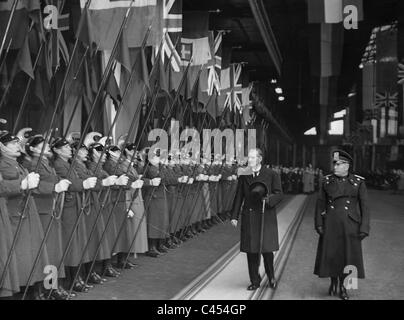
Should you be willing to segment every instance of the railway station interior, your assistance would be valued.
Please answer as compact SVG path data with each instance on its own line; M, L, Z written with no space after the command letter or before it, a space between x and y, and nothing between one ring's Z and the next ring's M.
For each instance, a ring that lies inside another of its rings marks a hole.
M11 230L0 235L0 300L39 299L106 300L339 300L329 292L330 278L314 275L321 249L317 223L320 197L333 181L336 160L345 159L349 164L352 189L362 183L358 208L368 210L371 225L360 244L365 276L353 281L348 291L350 300L402 300L404 293L404 0L157 0L133 1L38 0L0 1L0 182L14 181L6 157L9 143L19 140L23 150L16 161L28 171L35 172L35 147L48 140L55 159L62 158L63 148L70 144L72 156L63 175L55 164L55 176L74 182L65 190L73 190L76 179L84 180L78 192L61 192L65 208L77 198L78 217L70 238L65 226L64 210L56 186L45 210L41 204L41 176L37 192L31 192L29 182L19 196L9 195L8 184L0 193L1 217ZM236 130L254 131L257 146L261 151L262 167L278 177L282 198L274 207L278 234L278 247L273 256L273 277L278 283L272 287L263 262L259 264L260 283L254 290L246 290L250 283L246 253L240 251L240 237L247 228L244 223L233 224L239 205L241 172L248 162L212 156L213 164L196 165L193 161L205 152L181 149L188 140L176 141L169 125L179 122L179 132L190 128L201 134L203 129ZM56 264L67 270L57 281L64 290L44 288L37 294L38 276L46 252L46 259L58 258ZM153 144L147 136L154 129L168 130L169 146L158 148L152 159L160 159L160 165L154 167L150 156ZM106 173L93 188L91 177L96 175L99 165L94 158L98 152L108 154L103 169ZM20 212L32 212L36 202L39 230L27 228ZM84 165L83 179L73 164L84 151L95 166ZM60 246L54 254L49 238L55 236L56 225L60 226ZM179 174L171 163L177 157L187 159ZM323 215L332 214L337 197L325 204ZM85 222L84 241L75 237L81 229L80 219ZM121 225L115 212L122 205L124 217ZM30 250L22 241L39 241ZM34 266L19 267L21 260L33 262ZM347 196L346 212L354 196ZM107 168L115 162L124 169ZM52 211L51 223L43 218ZM134 15L125 22L125 11ZM101 213L110 204L111 212Z

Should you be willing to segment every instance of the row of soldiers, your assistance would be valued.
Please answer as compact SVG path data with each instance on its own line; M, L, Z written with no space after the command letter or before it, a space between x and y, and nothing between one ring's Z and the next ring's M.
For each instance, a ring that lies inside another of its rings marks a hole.
M135 144L122 139L114 146L108 138L96 133L90 133L83 140L83 144L74 139L56 138L49 143L43 135L27 136L23 134L15 136L3 130L0 134L0 272L1 276L0 297L21 297L22 293L33 299L46 299L65 300L87 291L95 285L104 283L108 277L118 277L123 269L134 269L137 265L129 259L133 254L144 253L151 257L157 257L197 234L228 218L237 185L237 161L227 161L220 155L197 162L191 153L170 155L166 150L151 151L147 149L137 152ZM51 287L44 286L45 271L50 266L56 267L57 275L51 282Z
M280 174L282 183L282 188L285 194L289 193L290 194L310 194L318 191L323 179L323 174L322 170L318 168L314 169L310 163L306 168L294 167L276 166L272 166L272 169L279 174Z

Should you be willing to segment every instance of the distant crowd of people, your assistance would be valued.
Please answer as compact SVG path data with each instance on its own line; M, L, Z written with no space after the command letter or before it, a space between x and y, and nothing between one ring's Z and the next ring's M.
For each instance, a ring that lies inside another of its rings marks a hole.
M282 189L285 194L310 194L314 192L319 190L319 187L323 178L323 174L322 170L318 168L314 169L310 163L307 167L294 167L276 166L272 166L272 169L280 175L282 184Z
M282 183L282 189L285 194L310 194L318 191L324 176L322 169L318 168L313 168L311 164L306 167L290 167L279 165L272 165L272 169L280 175ZM394 194L400 194L404 192L404 169L398 169L384 170L378 169L374 171L362 172L361 174L366 180L367 187L384 190L392 190Z

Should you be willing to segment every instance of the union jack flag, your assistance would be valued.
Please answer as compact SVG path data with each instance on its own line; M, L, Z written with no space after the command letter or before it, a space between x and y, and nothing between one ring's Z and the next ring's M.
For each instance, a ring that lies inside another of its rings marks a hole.
M175 72L180 72L181 64L181 57L175 47L176 39L181 36L182 30L182 22L183 18L182 11L182 0L162 0L162 4L163 32L164 37L162 46L163 51L162 55L163 63L166 58L172 57L171 62L172 67Z
M375 105L373 105L377 108L387 107L388 108L397 108L398 106L398 92L390 94L392 93L384 92L386 93L376 93L375 98Z
M208 94L210 97L213 93L214 88L215 89L219 96L220 94L220 78L219 76L221 68L221 50L223 34L223 31L219 31L219 32L214 40L214 47L213 45L214 53L214 61L213 65L208 66Z
M242 84L239 83L241 75L242 69L242 64L230 64L230 88L228 92L226 92L226 97L224 107L234 111L234 112L238 111L241 114L243 110L242 107Z

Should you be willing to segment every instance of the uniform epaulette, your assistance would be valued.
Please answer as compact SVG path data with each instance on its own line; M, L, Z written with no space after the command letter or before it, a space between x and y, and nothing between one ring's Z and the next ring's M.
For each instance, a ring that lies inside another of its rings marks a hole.
M361 180L365 180L365 178L361 176L357 175L354 175L355 177L361 179Z

